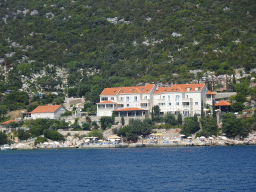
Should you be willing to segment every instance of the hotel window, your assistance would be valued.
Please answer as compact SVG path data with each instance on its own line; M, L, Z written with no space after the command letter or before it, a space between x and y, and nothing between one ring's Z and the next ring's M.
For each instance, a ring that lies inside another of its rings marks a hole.
M178 95L176 95L176 99L174 100L179 101L180 96Z
M162 96L163 100L165 100L165 96Z
M105 107L105 105L99 105L100 110L101 109L104 109Z
M176 102L176 105L179 105L179 102Z
M195 102L195 105L198 105L198 102Z
M134 96L134 101L137 101L137 96Z
M144 99L147 99L147 96L144 96Z
M102 101L108 101L108 97L102 97Z
M186 95L186 98L188 98L188 95Z
M147 107L147 103L144 103L143 105L142 103L142 107Z
M126 101L128 102L129 101L129 97L126 97Z
M123 97L120 97L120 100L123 101Z
M111 100L114 100L114 97L111 97Z
M127 107L129 107L129 104L127 104Z
M170 102L170 95L168 95L168 99Z
M171 106L171 103L169 103L169 106Z

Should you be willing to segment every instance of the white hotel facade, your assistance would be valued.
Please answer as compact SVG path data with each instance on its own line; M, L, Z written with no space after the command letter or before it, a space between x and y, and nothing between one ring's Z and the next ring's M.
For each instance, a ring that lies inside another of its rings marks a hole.
M158 105L160 108L160 113L165 114L169 113L176 114L180 113L184 116L192 116L195 114L201 114L201 101L203 101L203 105L207 104L211 105L215 95L215 93L209 92L205 84L176 84L171 87L158 87L154 84L147 84L144 86L124 87L120 88L105 88L100 96L100 101L97 105L97 116L111 116L113 112L118 116L128 116L133 117L147 115L151 112L153 106Z

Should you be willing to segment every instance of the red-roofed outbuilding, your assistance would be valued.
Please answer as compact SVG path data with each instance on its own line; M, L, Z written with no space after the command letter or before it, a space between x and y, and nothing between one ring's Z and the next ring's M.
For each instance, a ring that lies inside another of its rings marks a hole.
M6 121L2 123L1 122L1 127L4 128L6 128L8 125L9 124L13 122L17 122L17 120L10 120Z
M224 111L225 113L230 112L230 105L232 105L228 102L224 100L221 101L215 104L215 108L217 109L221 109L219 110L223 113Z
M65 113L66 109L60 105L46 105L44 106L39 106L34 109L31 113L31 118L34 119L42 118L55 119L59 119L61 114Z

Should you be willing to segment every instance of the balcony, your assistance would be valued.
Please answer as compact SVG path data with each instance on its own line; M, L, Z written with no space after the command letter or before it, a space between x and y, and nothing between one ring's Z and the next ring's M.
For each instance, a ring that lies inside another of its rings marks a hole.
M141 109L145 109L148 110L149 108L147 104L147 106L143 105L140 106Z
M191 106L189 105L183 105L182 103L182 107L185 109L187 109Z
M117 100L117 104L124 104L126 102L123 100Z
M150 103L150 99L140 99L140 103Z
M165 102L165 99L158 99L158 101L157 99L158 103L162 103Z
M194 100L191 98L182 98L182 102L192 102Z

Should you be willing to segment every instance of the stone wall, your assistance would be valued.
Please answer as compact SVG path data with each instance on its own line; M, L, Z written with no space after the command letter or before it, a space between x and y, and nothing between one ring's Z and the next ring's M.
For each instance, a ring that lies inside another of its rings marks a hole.
M68 133L72 136L76 134L81 135L85 135L89 133L91 131L68 131L60 130L59 128L58 132L63 135L66 136Z

